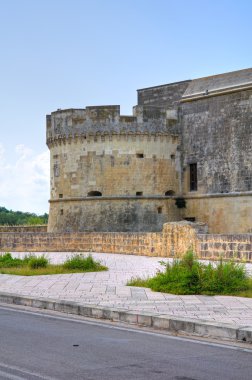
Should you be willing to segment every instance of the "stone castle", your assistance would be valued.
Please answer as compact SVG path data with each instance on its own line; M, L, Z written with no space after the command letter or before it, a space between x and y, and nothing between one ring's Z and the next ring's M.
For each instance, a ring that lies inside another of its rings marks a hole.
M137 232L150 232L161 231L164 223L185 220L207 223L210 233L252 233L252 68L229 73L142 89L138 90L138 104L133 109L133 116L120 115L120 106L97 106L80 109L57 110L47 117L47 144L50 150L51 160L51 193L48 232Z

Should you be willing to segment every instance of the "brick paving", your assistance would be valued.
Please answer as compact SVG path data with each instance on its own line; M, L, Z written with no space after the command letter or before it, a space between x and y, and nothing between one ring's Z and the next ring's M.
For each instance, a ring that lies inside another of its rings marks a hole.
M159 263L160 258L152 257L117 254L92 253L93 257L108 266L109 270L105 272L38 276L26 277L0 274L0 292L14 293L25 296L41 297L74 301L79 303L134 311L149 312L156 314L205 320L215 322L230 323L245 326L252 326L252 299L239 297L223 296L198 296L194 295L180 296L170 294L153 292L149 289L126 286L127 281L133 277L151 276L162 268ZM56 252L44 254L49 258L51 263L61 263L74 253ZM247 270L252 273L252 264L247 264ZM28 253L14 253L15 256L23 256Z

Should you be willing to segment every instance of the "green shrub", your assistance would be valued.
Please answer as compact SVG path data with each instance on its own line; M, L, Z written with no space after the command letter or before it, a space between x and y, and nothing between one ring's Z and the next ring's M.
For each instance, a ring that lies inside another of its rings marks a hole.
M32 256L28 261L28 266L32 269L44 268L47 267L48 263L48 259L43 256L38 257L34 256Z
M205 268L204 273L204 291L210 294L232 294L232 293L248 289L249 278L246 274L245 265L233 262L234 261L224 262L221 260L214 268L212 264L208 264Z
M145 286L150 288L155 291L177 294L206 294L210 295L219 294L233 294L237 292L247 290L249 287L249 277L247 276L244 264L239 264L232 261L228 262L224 262L221 260L217 265L210 263L207 265L198 261L192 251L188 251L183 258L174 260L172 264L162 262L160 263L166 267L164 272L158 272L157 275L146 280L136 279L131 280L127 285L138 286Z
M6 253L0 256L0 274L9 274L25 276L49 275L54 274L74 273L87 272L92 272L107 270L108 268L102 265L98 261L94 261L91 255L85 258L80 255L77 255L70 259L64 264L54 265L49 263L48 259L43 256L37 257L34 255L27 255L22 259L17 259L12 257L10 253Z
M86 271L90 271L95 269L104 268L106 267L102 267L100 263L95 261L91 255L84 257L82 255L76 254L65 262L62 266L66 269Z
M1 255L0 256L0 268L18 267L23 266L23 260L18 258L13 258L11 254L12 253L6 252L5 254Z

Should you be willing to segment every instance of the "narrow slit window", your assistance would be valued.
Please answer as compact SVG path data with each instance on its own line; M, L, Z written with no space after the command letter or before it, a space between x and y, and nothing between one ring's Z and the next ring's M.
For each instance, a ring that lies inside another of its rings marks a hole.
M189 165L190 169L190 191L197 191L197 163L193 163Z
M162 207L161 206L157 208L157 210L158 214L162 214Z
M63 215L64 213L63 209L60 210L60 215Z

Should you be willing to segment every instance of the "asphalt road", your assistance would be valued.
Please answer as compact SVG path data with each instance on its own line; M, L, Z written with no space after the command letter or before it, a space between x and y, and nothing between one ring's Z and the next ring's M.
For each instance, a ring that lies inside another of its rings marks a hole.
M70 317L35 313L0 306L0 379L22 380L51 379L73 380L77 379L92 380L156 379L191 380L252 380L252 351L208 343L200 342L132 329L116 327L104 324L75 319Z

